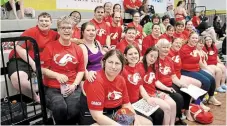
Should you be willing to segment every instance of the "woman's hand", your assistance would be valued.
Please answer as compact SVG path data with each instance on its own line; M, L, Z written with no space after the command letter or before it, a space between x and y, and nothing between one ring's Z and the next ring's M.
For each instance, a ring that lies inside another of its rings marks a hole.
M86 75L87 80L90 82L94 82L94 81L96 78L97 72L95 71L89 71Z
M169 91L171 93L176 93L176 91L172 88L168 88L167 91Z
M66 91L65 89L65 94L68 96L74 92L77 87L78 86L71 84L73 85L68 85L68 87Z
M152 106L156 106L157 104L155 102L154 98L151 97L147 99L148 104Z

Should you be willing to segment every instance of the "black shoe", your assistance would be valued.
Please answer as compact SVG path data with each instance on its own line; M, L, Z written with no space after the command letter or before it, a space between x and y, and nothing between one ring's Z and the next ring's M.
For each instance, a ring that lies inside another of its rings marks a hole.
M185 121L179 120L175 122L175 125L178 125L187 126L187 123L183 122Z

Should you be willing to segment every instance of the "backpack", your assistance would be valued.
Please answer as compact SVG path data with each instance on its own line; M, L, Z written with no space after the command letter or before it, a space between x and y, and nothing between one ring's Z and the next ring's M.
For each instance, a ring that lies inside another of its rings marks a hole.
M210 112L205 112L203 108L199 105L194 104L190 104L189 109L190 113L195 121L202 124L209 124L213 122L213 114Z

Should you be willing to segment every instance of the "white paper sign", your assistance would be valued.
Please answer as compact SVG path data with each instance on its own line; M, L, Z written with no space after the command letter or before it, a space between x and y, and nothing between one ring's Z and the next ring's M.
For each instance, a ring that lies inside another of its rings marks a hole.
M153 106L149 105L144 99L142 99L138 101L137 102L132 104L133 108L137 111L147 116L149 116L155 112L159 107L159 105Z
M196 100L197 99L199 99L197 98L205 94L206 93L208 92L204 90L191 84L187 87L189 88L181 88L180 90L188 94L193 98Z

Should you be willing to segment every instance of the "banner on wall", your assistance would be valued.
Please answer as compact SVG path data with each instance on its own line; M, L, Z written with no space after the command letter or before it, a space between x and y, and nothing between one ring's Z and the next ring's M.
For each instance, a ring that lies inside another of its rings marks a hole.
M90 10L94 10L96 6L103 6L103 5L105 2L105 0L56 0L56 8L59 9L77 9Z
M160 13L165 13L167 10L167 6L172 5L174 5L174 0L149 0L148 4L151 5L153 5L155 10L155 12Z

